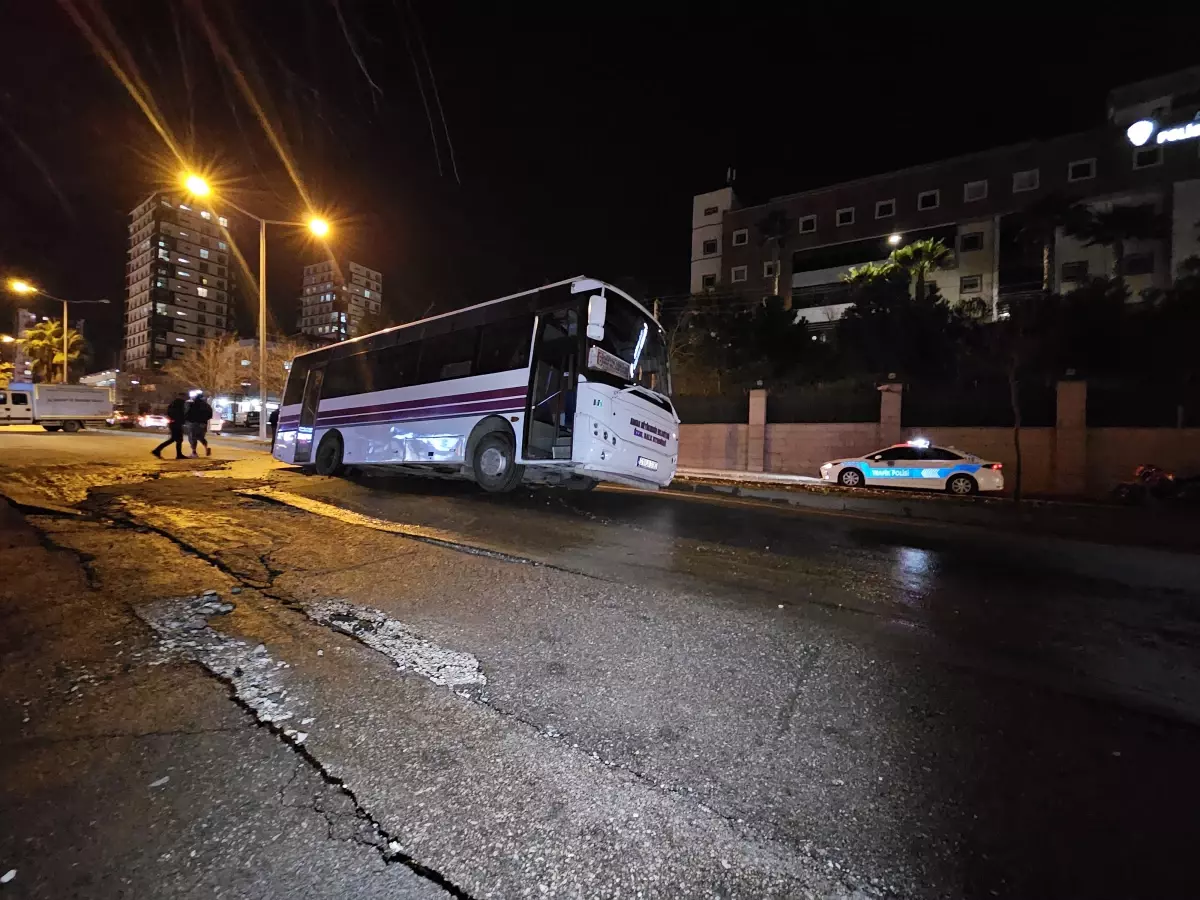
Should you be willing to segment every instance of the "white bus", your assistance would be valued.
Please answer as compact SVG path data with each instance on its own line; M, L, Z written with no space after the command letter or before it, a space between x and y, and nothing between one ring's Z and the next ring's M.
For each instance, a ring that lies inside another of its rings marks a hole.
M649 312L625 292L595 279L579 277L304 353L293 361L280 411L273 450L275 458L333 476L349 466L468 478L490 492L510 491L523 482L589 489L601 480L652 489L669 484L677 464L679 421L669 397L670 378L664 332Z

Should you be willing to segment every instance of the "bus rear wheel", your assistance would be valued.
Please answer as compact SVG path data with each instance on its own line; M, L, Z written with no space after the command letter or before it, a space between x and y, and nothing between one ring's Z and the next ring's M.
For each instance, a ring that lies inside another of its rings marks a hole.
M523 476L523 468L516 463L514 442L510 437L502 432L491 432L484 435L476 444L472 460L473 473L476 481L485 491L496 493L511 492L520 484Z
M314 469L317 474L325 476L335 476L341 474L343 469L344 442L339 432L334 431L326 434L319 444L314 462Z

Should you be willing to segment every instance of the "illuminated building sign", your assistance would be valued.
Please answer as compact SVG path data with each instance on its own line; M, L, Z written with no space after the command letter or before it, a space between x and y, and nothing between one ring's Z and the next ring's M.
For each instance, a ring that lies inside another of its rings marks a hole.
M1152 120L1146 119L1135 122L1127 129L1126 133L1130 143L1137 147L1145 145L1153 135L1157 144L1162 144L1200 138L1200 120L1196 120L1183 124L1173 126L1159 130L1157 123Z

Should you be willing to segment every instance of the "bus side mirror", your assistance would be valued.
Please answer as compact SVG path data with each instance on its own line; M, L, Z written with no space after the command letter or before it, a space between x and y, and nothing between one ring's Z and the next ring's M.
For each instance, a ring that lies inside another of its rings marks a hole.
M607 300L603 294L595 294L589 297L587 321L587 338L595 340L603 340L605 333L605 327Z

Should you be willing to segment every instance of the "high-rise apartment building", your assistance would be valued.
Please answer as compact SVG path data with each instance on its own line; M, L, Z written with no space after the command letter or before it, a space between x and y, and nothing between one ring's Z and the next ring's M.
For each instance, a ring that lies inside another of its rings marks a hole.
M225 335L233 330L231 303L233 284L230 267L231 253L225 237L226 219L176 193L157 191L130 213L126 306L124 316L123 368L130 370L153 369L202 345L207 340Z
M380 314L382 298L382 274L351 261L343 265L331 260L304 266L300 310L299 326L301 333L323 340L334 341L346 340L365 332L361 327L366 316Z
M25 351L24 344L20 342L25 338L27 330L37 323L38 315L26 309L17 309L15 317L13 335L15 339L14 345L14 380L21 381L33 381L33 361Z

